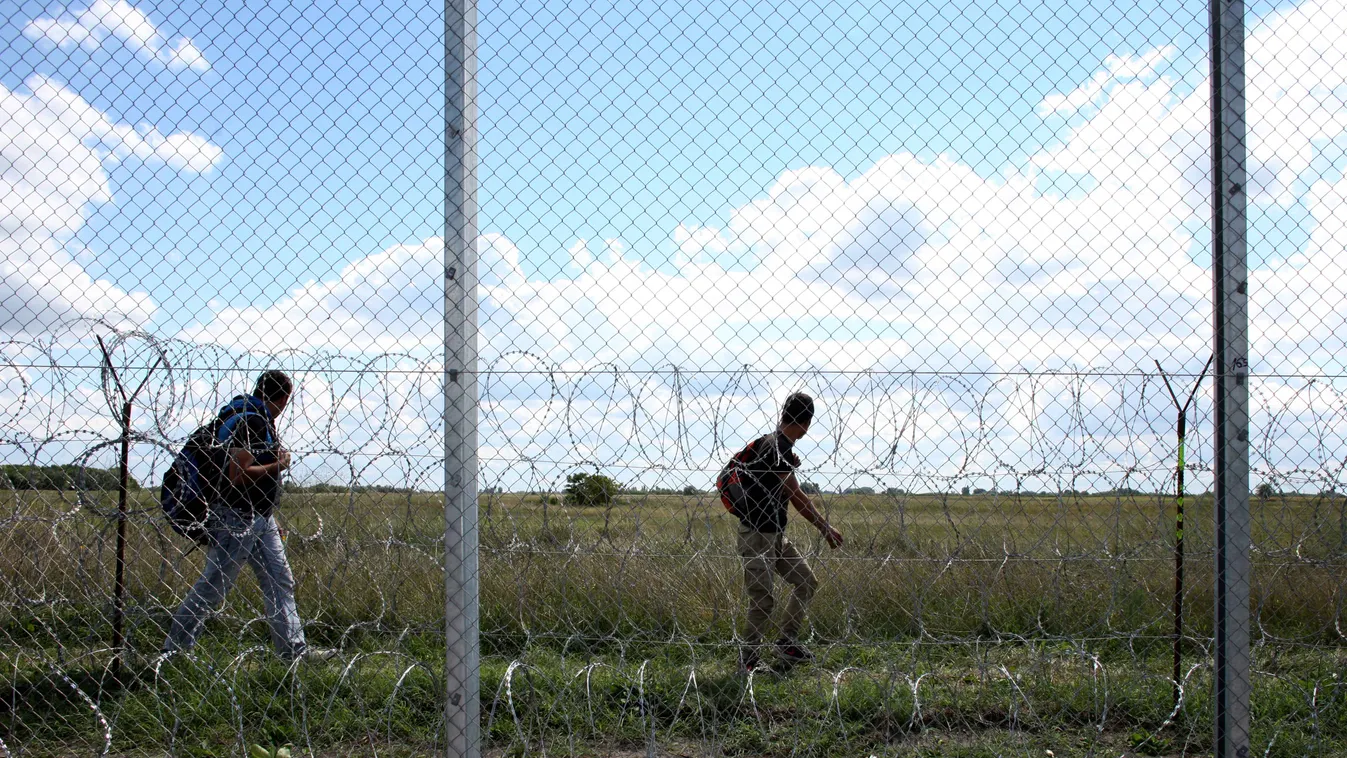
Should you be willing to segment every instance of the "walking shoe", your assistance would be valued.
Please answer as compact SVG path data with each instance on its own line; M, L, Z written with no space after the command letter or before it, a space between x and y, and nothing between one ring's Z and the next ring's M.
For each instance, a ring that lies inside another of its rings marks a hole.
M297 655L280 655L281 659L286 662L292 664L297 661L309 663L320 663L330 661L338 655L338 651L334 649L315 647L307 647Z
M755 648L744 648L740 650L739 665L739 672L746 674L752 672L759 666L760 662L759 654Z
M783 660L791 664L795 664L813 661L814 657L810 651L796 643L783 640L777 643L777 651Z

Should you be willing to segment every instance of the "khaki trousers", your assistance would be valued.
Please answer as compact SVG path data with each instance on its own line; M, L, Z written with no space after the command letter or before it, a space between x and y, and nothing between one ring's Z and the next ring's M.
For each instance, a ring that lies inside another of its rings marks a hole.
M748 597L747 627L745 633L745 642L752 647L761 644L771 623L775 600L773 593L774 574L778 574L793 588L780 629L780 636L784 641L795 642L804 623L807 607L817 588L817 579L805 559L783 533L760 532L741 526L738 537L739 551L743 560L745 585Z

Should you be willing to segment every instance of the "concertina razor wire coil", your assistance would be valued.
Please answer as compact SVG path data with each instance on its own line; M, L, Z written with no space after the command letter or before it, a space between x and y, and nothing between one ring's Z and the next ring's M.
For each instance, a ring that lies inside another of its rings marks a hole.
M472 265L447 271L446 167L447 25L459 5L336 2L215 4L97 0L69 5L17 2L2 14L0 340L0 755L420 754L462 745L444 661L468 634L446 610L446 402L459 378L446 331L446 281L457 281L476 308L475 426L454 418L451 433L476 439L476 564L480 750L486 754L651 755L1201 755L1214 751L1214 383L1202 368L1212 354L1211 141L1207 6L1188 3L864 2L475 5ZM1347 749L1343 608L1347 529L1343 296L1347 17L1341 1L1247 7L1250 616L1253 754L1322 756ZM272 369L294 382L269 444L290 454L275 510L277 549L250 542L230 559L240 575L185 649L167 649L174 618L217 553L175 534L161 510L159 483L192 432ZM745 568L742 528L716 491L717 474L747 443L774 431L791 392L811 394L816 412L794 449L802 492L846 541L837 548L793 510L785 534L796 552ZM744 669L750 591L779 568L770 632L780 629L796 586L810 586L799 664L765 638L756 667ZM281 655L296 628L315 656ZM1175 403L1193 392L1178 446Z

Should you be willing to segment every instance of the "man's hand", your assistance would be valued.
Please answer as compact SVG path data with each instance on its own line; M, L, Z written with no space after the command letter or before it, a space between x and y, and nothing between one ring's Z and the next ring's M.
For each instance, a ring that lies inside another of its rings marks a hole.
M840 531L833 527L829 524L825 524L820 530L824 538L832 549L836 549L840 547L844 544L844 538Z
M288 450L279 449L276 454L276 460L267 464L259 464L251 452L241 448L231 448L227 475L230 481L238 486L267 477L277 477L291 465L291 456Z
M791 502L804 518L818 529L832 549L836 549L842 545L844 541L842 534L828 523L825 517L816 510L810 497L803 493L793 472L785 480Z

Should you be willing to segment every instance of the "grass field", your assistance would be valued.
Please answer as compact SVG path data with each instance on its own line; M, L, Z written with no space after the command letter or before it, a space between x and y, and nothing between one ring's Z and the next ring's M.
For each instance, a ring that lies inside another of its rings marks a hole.
M812 642L821 660L786 676L756 676L751 684L732 667L742 601L732 522L711 496L624 495L612 508L572 509L538 495L483 495L481 506L482 725L493 749L511 753L596 754L657 744L670 752L744 754L1038 755L1199 754L1210 744L1210 499L1188 498L1184 710L1169 724L1173 573L1173 501L1157 495L983 495L823 496L822 503L849 538L846 548L831 553L797 522L790 536L806 547L822 585L812 611ZM342 650L337 663L290 670L265 653L266 636L256 584L245 578L191 660L174 659L122 686L108 678L114 526L110 494L94 493L84 505L52 493L13 493L0 534L0 740L35 756L97 751L105 741L98 715L111 726L113 754L231 754L242 740L292 742L317 754L416 753L435 747L440 723L443 637L442 506L434 495L361 493L289 495L282 511L309 639ZM1287 756L1347 754L1347 647L1340 631L1347 560L1342 498L1279 496L1255 502L1256 753ZM166 529L147 493L139 493L128 532L128 639L141 660L157 651L165 619L196 575L202 558Z

